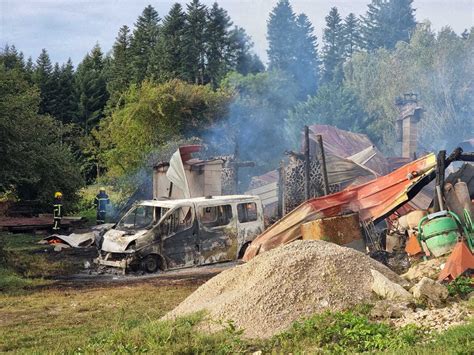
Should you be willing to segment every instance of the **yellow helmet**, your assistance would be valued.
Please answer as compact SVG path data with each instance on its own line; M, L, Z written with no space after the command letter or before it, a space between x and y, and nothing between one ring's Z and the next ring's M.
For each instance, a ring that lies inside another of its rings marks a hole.
M63 194L60 192L55 192L55 198L62 198Z
M105 191L106 190L105 187L100 187L99 191Z

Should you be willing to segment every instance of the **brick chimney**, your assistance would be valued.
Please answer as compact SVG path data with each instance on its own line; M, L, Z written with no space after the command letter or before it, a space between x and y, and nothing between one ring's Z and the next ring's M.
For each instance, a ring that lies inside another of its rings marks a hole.
M396 120L397 141L402 143L402 157L414 159L416 157L417 147L417 126L423 111L422 107L418 105L418 95L413 93L405 93L402 99L401 97L397 98L395 103L398 109L399 115Z

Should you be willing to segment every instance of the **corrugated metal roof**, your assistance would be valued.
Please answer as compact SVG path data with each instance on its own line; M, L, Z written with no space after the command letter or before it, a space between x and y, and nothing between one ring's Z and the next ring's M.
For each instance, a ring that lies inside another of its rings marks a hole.
M339 129L333 126L325 125L313 125L309 126L310 134L310 140L313 141L310 147L312 155L313 154L317 153L316 135L322 135L325 152L330 154L339 156L343 158L347 158L362 151L367 148L374 145L366 134L352 132ZM381 152L375 147L374 148L376 155L364 165L381 175L389 174L388 162Z

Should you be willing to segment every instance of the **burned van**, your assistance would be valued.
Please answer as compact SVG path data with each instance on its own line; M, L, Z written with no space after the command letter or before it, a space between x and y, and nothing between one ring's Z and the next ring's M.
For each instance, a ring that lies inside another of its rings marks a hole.
M256 196L238 195L234 196L219 196L172 200L160 199L140 202L132 207L116 225L104 235L96 263L107 266L117 267L124 270L141 268L148 272L186 267L235 260L242 257L248 244L264 230L263 210L260 199Z

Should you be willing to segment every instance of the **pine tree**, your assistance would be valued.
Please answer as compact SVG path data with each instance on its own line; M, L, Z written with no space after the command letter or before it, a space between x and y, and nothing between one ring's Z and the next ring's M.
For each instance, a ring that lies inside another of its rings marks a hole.
M253 45L249 36L248 36L243 28L235 26L229 33L230 43L231 48L230 50L233 63L232 66L234 70L243 75L252 74L256 74L265 70L265 68L259 57L255 54L251 53L251 49Z
M78 110L78 100L76 91L75 86L75 76L73 64L70 57L65 65L64 63L61 67L58 83L58 93L60 105L60 110L57 111L55 117L65 123L75 122L77 120Z
M370 51L383 47L389 49L393 49L398 41L408 41L416 26L416 22L414 14L415 10L412 7L413 0L372 0L371 4L368 5L368 9L366 15L362 17L362 25L364 44L365 49Z
M185 69L184 72L185 77L189 82L193 82L197 84L202 84L206 82L204 81L206 54L206 38L205 38L207 10L205 5L201 4L199 0L192 0L192 2L187 5L186 22L183 41L184 41L184 52L183 56Z
M355 52L361 48L361 42L360 23L359 19L355 15L354 13L349 13L347 17L345 18L343 27L344 35L344 44L345 42L344 54L345 58L351 58Z
M34 83L37 85L40 90L40 95L41 101L39 107L39 114L48 114L52 112L53 108L52 108L54 97L55 86L52 79L53 67L49 55L46 50L47 49L43 49L37 60L35 70L33 76Z
M298 97L302 98L306 98L307 95L314 95L316 92L319 74L318 69L319 63L317 51L317 39L314 33L314 29L306 14L299 14L296 20L297 28L296 42L295 43L296 47L295 66L291 70L300 88Z
M25 66L25 72L27 76L29 82L30 82L31 84L33 75L34 69L34 65L31 55L27 60Z
M343 77L342 67L344 62L344 29L341 18L336 7L332 7L326 19L326 28L324 29L323 40L323 66L324 64L323 81L326 83L334 81L338 83L342 81Z
M78 89L79 103L78 118L79 122L85 129L87 133L96 125L103 116L103 111L108 99L108 96L104 74L104 61L103 54L98 43L78 66L76 77L76 84Z
M131 64L133 72L134 82L141 83L146 77L159 75L156 72L158 65L156 61L158 57L156 53L154 53L158 43L160 17L154 8L150 5L148 5L137 19L130 44L132 56Z
M217 3L214 3L208 14L205 33L206 41L207 77L210 83L215 87L232 65L232 60L230 50L230 46L229 29L232 25L230 18L225 10L219 7Z
M133 77L131 59L131 36L129 27L125 25L120 28L114 44L112 48L112 57L110 61L110 65L107 83L107 89L110 96L109 106L114 106L117 102L121 94L128 88L132 81Z
M288 0L280 0L273 9L267 22L267 38L269 45L267 52L269 60L269 69L277 69L289 72L291 71L295 64L295 38L297 31L296 17Z
M175 2L167 16L165 16L160 34L160 50L161 54L160 67L161 76L165 81L173 78L185 79L183 62L184 48L183 38L186 22L186 16L180 4Z
M61 70L60 66L58 62L56 62L53 67L53 70L51 74L50 80L51 90L49 106L49 114L56 118L57 118L61 111L61 100L59 96L60 95L59 84Z
M1 62L5 67L5 68L10 70L13 69L18 69L22 72L25 68L25 64L23 59L23 55L22 53L17 51L16 47L14 45L10 46L7 44L1 52L0 51Z

